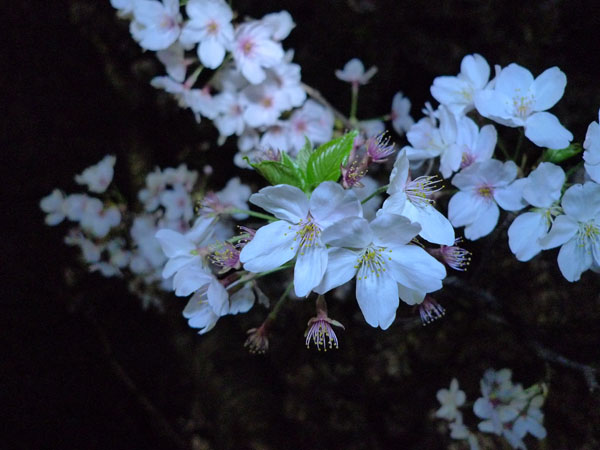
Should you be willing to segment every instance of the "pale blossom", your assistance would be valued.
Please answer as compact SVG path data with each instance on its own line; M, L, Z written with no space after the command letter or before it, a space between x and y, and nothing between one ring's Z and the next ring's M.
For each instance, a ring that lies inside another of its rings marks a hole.
M180 28L181 16L179 10L179 0L135 0L133 4L133 11L135 27L135 31L133 35L139 42L140 46L146 49L155 51L167 48L177 40L180 34Z
M315 289L317 293L322 294L349 281L356 275L356 298L367 323L372 326L387 329L394 321L400 298L408 304L422 303L426 293L440 289L446 273L444 266L420 247L409 243L420 231L420 225L410 222L407 218L393 214L382 214L371 222L359 217L347 217L323 231L322 241L329 245L329 261L323 279Z
M373 66L366 71L361 60L354 58L347 62L342 70L336 70L335 74L338 79L345 81L357 86L366 84L377 72L377 67Z
M457 409L465 403L466 397L464 391L460 390L458 380L453 377L449 389L439 389L436 395L441 406L435 413L436 417L445 419L449 421L456 419L460 413Z
M103 238L109 233L110 229L119 225L121 221L121 215L119 210L116 206L112 206L105 208L103 203L99 199L93 198L88 198L85 204L80 223L83 229L89 232L96 237Z
M271 38L272 29L268 26L258 21L241 24L237 29L235 35L235 39L232 48L232 54L238 68L244 76L250 83L255 84L261 83L266 77L265 68L270 68L280 63L284 58L284 52L280 44Z
M598 122L592 122L588 127L585 139L583 146L585 150L583 154L584 166L591 179L600 184L600 109L599 111L599 118Z
M295 26L292 17L286 10L278 12L266 14L260 21L271 29L271 37L276 41L280 41L284 39L288 36Z
M89 192L100 193L105 192L108 186L112 181L114 173L114 165L116 161L116 157L112 155L106 155L100 162L93 166L87 168L80 174L75 176L76 183L83 185L87 185Z
M391 119L394 130L400 135L402 135L410 129L414 123L414 119L410 116L411 102L407 97L404 97L402 92L398 92L393 96L391 111Z
M561 246L558 256L558 263L560 271L567 280L571 282L578 281L582 273L589 269L594 265L600 265L600 185L590 181L582 185L577 183L565 191L561 203L562 208L565 214L557 216L548 234L540 240L541 248L548 249Z
M435 78L430 90L433 97L440 103L447 106L453 113L460 116L472 110L474 106L473 100L475 94L485 88L490 76L490 68L485 58L478 54L466 55L461 62L461 72L456 76L442 76Z
M473 164L455 175L451 183L460 190L450 200L448 208L448 216L453 226L457 227L466 226L464 231L466 239L475 240L487 235L495 228L499 217L499 206L508 211L516 211L522 209L525 205L522 199L521 192L523 185L524 179L515 181L517 174L517 165L512 161L503 162L493 159Z
M189 0L186 5L186 12L190 19L184 26L181 33L180 41L185 45L199 43L197 51L200 62L205 66L211 69L215 69L221 65L225 56L225 51L229 49L233 41L234 31L231 21L233 16L232 11L224 0Z
M514 63L501 70L495 79L494 88L480 91L475 95L475 106L480 114L503 125L511 127L524 127L525 136L537 146L558 149L567 147L573 138L572 134L560 124L559 120L552 114L544 111L554 106L563 95L566 84L566 75L557 67L550 68L534 79L530 71Z
M261 272L274 269L297 257L294 269L294 288L297 296L304 297L320 282L327 267L327 248L321 240L321 233L336 222L346 217L362 215L361 205L353 191L345 191L339 184L331 182L323 182L313 192L310 199L298 188L287 185L277 185L264 188L250 197L250 202L264 209L280 219L258 229L253 239L243 249L239 257L245 269L252 272Z
M47 215L45 219L46 224L52 226L59 224L65 219L66 215L64 194L58 189L54 189L51 194L41 199L40 203L40 207Z

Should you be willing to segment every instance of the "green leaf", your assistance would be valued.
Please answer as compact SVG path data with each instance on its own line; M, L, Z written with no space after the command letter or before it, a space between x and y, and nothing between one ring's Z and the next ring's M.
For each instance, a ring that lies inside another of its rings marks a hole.
M546 149L543 156L543 160L549 162L555 163L559 163L579 154L583 151L582 145L578 143L574 143L563 149Z
M294 165L290 166L290 161L293 165L293 162L288 156L286 161L283 157L281 162L268 160L257 163L251 164L266 180L273 185L282 184L288 184L299 188L305 191L306 184L302 173Z
M299 169L306 173L308 161L310 157L313 152L312 144L309 139L305 136L305 144L298 154L296 158L296 163Z
M306 170L306 181L309 188L315 187L319 184L325 181L337 181L341 173L340 167L347 158L352 149L354 141L359 131L355 130L320 146L312 152L308 160Z

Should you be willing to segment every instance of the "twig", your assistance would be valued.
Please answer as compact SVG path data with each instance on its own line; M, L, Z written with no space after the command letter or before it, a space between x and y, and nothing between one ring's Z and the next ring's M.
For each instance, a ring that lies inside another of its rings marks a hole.
M540 359L565 367L579 371L583 376L591 393L600 388L597 378L598 369L593 367L570 359L544 346L539 342L535 340L525 338L524 343L532 349ZM457 277L447 277L444 281L445 284L453 287L469 294L474 298L478 300L483 301L496 311L501 311L501 303L494 295L489 292L470 285L463 280ZM502 316L494 312L486 311L486 317L495 322L504 325L513 329L517 334L522 335L523 333L515 327L512 321L508 321Z
M156 427L158 432L167 438L180 449L185 450L190 450L191 446L171 425L160 411L150 400L136 385L120 363L116 360L109 340L101 326L88 313L87 318L95 330L111 369L116 376L125 386L136 399L142 408L150 418Z
M357 127L346 117L346 116L334 107L324 98L320 92L308 85L301 83L302 87L308 95L321 104L332 111L334 115L342 122L346 129L351 130Z

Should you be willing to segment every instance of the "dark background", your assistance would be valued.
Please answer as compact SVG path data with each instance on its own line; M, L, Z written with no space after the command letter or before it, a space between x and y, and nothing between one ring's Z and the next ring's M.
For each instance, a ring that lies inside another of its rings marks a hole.
M432 418L436 392L456 376L471 402L478 397L478 382L485 368L512 367L515 380L527 386L544 379L551 389L545 408L548 437L543 445L528 439L531 448L566 449L600 449L599 393L591 394L580 372L541 360L528 343L536 341L576 361L598 366L599 276L588 272L574 285L563 280L556 265L556 250L527 263L517 263L508 251L505 234L500 233L468 247L474 252L472 270L437 297L448 311L445 319L425 328L410 326L416 311L400 306L398 322L385 332L367 327L351 295L347 302L330 302L331 315L346 325L339 350L322 354L303 346L304 325L313 312L308 303L285 308L276 327L270 354L253 357L242 346L246 330L261 323L266 311L259 306L243 317L226 317L207 335L199 338L180 316L184 302L173 297L166 301L164 313L142 309L123 282L89 274L75 263L77 252L61 243L67 227L44 227L38 200L57 186L67 192L78 191L72 177L110 152L117 155L115 182L133 200L147 170L185 162L198 170L207 162L216 169L211 183L219 189L230 175L234 143L215 147L216 132L207 120L197 127L192 116L149 85L151 77L163 71L151 53L144 54L129 36L126 22L118 19L108 1L64 0L48 2L22 1L3 7L2 125L4 237L1 241L2 261L0 412L2 448L29 449L192 448L255 449L387 448L442 449L452 444L442 422ZM304 82L320 90L341 111L349 109L349 88L332 74L353 56L380 68L372 84L361 90L359 116L365 118L388 112L393 94L400 89L413 101L412 116L418 119L434 76L457 74L462 56L478 51L492 64L520 63L536 75L557 64L569 77L565 96L553 110L580 143L600 107L598 9L595 1L290 1L255 1L233 2L242 17L287 9L298 25L283 46L294 49ZM258 188L260 182L249 171L241 176ZM484 448L501 448L500 441L489 439ZM471 413L464 419L475 428ZM497 302L481 293L493 293Z

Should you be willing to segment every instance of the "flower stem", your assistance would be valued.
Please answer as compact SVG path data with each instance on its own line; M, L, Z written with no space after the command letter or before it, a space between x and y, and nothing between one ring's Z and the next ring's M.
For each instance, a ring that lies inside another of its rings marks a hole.
M269 314L267 319L271 321L275 320L279 311L287 299L290 292L293 286L293 282L292 282L290 283L289 283L286 289L280 297L278 301L273 309Z
M364 204L371 199L377 195L382 193L386 191L389 185L384 185L375 190L373 193L361 201L361 204Z
M523 129L520 129L519 136L516 146L514 155L512 159L515 163L517 163L523 141L524 133Z
M262 277L269 275L276 272L290 268L293 266L293 263L289 263L281 266L275 269L255 274L253 274L247 278L239 281L244 283L255 280Z
M356 116L358 100L358 95L359 87L357 83L353 83L352 86L351 106L350 110L349 119L353 124L355 124L357 120Z
M232 214L238 213L245 214L246 214L250 216L260 218L268 221L271 222L279 220L279 219L269 215L256 212L249 210L235 208L228 211Z

